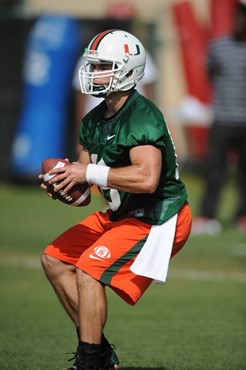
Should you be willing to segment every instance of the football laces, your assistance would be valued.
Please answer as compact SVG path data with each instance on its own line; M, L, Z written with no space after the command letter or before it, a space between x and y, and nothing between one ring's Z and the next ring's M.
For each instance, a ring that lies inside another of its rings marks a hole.
M58 193L61 197L62 198L67 201L70 202L74 199L69 195L67 194L63 194L63 193L62 189L58 191ZM57 184L58 183L54 183L55 187Z

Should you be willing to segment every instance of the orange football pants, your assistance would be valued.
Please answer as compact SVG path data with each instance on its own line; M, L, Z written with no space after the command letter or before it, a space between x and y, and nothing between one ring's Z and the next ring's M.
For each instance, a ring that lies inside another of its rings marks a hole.
M134 274L130 269L130 267L143 246L150 232L151 225L142 222L135 218L128 218L118 221L109 221L108 212L104 213L100 212L95 212L79 223L66 231L57 238L45 249L44 253L60 260L76 266L103 284L108 286L116 292L123 300L132 305L136 303L151 283L152 279ZM175 234L171 257L172 257L182 249L190 233L192 216L189 205L185 204L181 209L178 214Z

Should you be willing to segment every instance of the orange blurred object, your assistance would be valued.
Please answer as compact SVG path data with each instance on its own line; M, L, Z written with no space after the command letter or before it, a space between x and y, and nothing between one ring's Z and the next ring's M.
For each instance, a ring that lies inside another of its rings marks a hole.
M134 18L136 15L136 9L132 3L129 1L120 0L116 1L112 1L112 2L108 4L106 11L106 15L110 18L121 20L125 20Z

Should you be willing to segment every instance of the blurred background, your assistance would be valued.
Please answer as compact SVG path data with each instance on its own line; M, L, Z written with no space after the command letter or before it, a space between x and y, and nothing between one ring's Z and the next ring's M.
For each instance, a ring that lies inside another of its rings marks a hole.
M155 63L158 74L154 82L153 99L165 115L176 146L180 166L193 171L201 171L207 148L207 137L212 114L210 108L211 92L205 68L205 59L208 40L213 36L230 32L235 0L188 0L184 1L166 0L145 0L144 7L141 0L98 0L94 3L83 0L72 0L68 2L64 0L0 0L0 33L1 47L0 70L0 156L1 160L0 179L34 180L43 157L68 155L71 159L75 158L76 133L75 92L72 82L73 75L77 60L92 37L100 31L111 28L120 28L128 30L141 39Z
M214 119L214 113L212 105L214 89L209 80L206 62L210 41L229 35L232 31L236 6L244 1L230 0L146 0L143 7L142 0L98 0L94 3L83 0L72 0L68 2L64 0L0 0L0 35L1 47L0 72L0 182L5 183L31 184L36 183L43 159L50 157L67 157L71 160L76 160L78 152L78 139L79 125L82 117L94 103L86 101L86 97L80 93L78 81L78 68L83 51L93 36L106 29L113 28L124 29L134 34L142 41L148 52L146 75L143 80L143 94L155 102L165 115L177 151L180 170L191 176L201 177L198 187L203 187L208 165L207 161L209 133ZM237 154L230 152L228 156L228 178L236 179ZM201 214L200 198L192 209L195 215ZM246 230L246 218L244 214L243 229ZM220 217L216 214L210 215L212 219ZM221 230L221 225L215 225L215 229ZM216 205L220 196L216 195ZM221 184L214 185L221 188Z

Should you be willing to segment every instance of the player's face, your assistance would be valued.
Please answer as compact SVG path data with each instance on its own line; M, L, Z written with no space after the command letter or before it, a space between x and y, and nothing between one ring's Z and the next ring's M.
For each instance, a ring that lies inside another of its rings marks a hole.
M107 76L107 71L111 71L112 69L112 63L108 64L104 63L106 64L91 64L90 70L94 73L93 80L93 85L108 85L110 81L111 76Z

